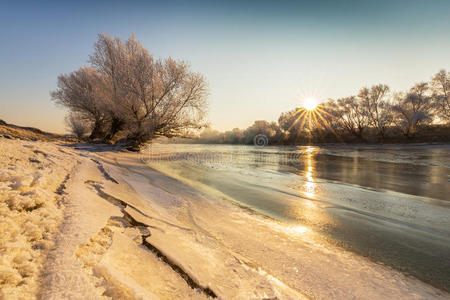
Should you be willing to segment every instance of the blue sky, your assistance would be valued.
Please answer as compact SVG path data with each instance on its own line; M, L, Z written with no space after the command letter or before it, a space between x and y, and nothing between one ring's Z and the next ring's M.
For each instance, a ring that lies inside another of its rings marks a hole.
M450 69L450 1L439 0L429 1L228 1L100 1L93 3L82 1L5 2L0 0L0 119L19 124L39 127L45 130L64 132L64 110L54 106L48 93L56 87L57 74L70 72L87 63L88 55L92 52L97 33L102 32L127 38L132 32L157 57L172 57L190 62L192 69L204 74L209 84L210 92L209 119L213 127L222 130L247 126L257 119L276 120L280 113L300 105L305 97L313 96L322 100L350 95L357 92L360 87L380 83L388 84L395 90L404 90L416 82L428 79L441 68Z

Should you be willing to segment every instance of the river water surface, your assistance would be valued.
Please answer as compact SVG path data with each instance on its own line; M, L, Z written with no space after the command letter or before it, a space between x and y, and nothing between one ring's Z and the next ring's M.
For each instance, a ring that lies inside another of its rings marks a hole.
M450 146L374 146L348 147L344 146L328 147L307 146L301 147L269 147L259 148L251 146L161 144L151 146L146 158L150 166L206 192L235 202L281 222L295 225L296 230L313 232L319 242L326 244L330 243L406 273L446 291L450 291Z

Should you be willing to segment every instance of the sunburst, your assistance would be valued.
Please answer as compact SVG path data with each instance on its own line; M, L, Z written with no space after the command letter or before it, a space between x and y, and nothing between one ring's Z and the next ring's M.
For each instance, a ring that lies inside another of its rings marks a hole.
M308 97L303 102L304 107L299 108L296 113L297 116L290 126L288 130L290 130L300 122L298 130L300 131L307 130L310 135L313 126L317 126L315 127L318 128L320 134L327 130L331 132L341 141L341 137L338 135L325 117L337 118L335 116L326 111L324 105L319 102L316 98Z
M319 103L315 98L311 97L304 99L304 106L306 110L310 111L315 110Z

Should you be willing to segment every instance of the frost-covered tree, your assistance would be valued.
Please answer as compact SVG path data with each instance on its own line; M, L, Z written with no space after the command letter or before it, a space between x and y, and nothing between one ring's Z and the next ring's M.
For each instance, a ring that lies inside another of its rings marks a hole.
M446 72L446 70L442 69L436 74L432 78L431 84L432 90L432 95L435 107L436 113L440 120L448 123L450 122L450 72Z
M296 108L287 112L283 112L278 119L278 124L279 128L285 132L286 137L286 142L292 144L298 143L302 139L306 136L306 132L305 125L307 121L307 117L305 113L302 113L302 108Z
M327 130L335 134L339 131L342 127L341 121L342 113L339 106L335 100L329 98L329 100L319 105L318 108L319 120Z
M126 92L121 87L120 83L122 70L125 66L126 54L125 48L119 37L114 38L104 34L99 34L98 39L94 46L95 51L90 57L89 61L98 72L103 75L106 85L109 90L110 94L108 98L109 105L107 106L105 112L109 117L109 124L105 138L107 140L112 140L117 133L124 128L126 121L122 111L121 110L122 107L121 102L126 95Z
M277 135L280 131L277 124L274 122L270 122L263 120L257 120L243 132L243 140L245 144L253 144L255 136L259 135L259 134L263 135L267 138L266 143L270 143L274 142L277 137Z
M349 97L341 98L337 100L340 112L340 120L342 128L350 134L358 138L359 139L363 139L363 131L367 128L369 124L369 120L366 107L360 103L358 98L354 96Z
M83 138L90 130L90 125L89 120L84 119L82 115L78 113L72 112L66 116L65 121L67 126L71 132L73 134L79 139Z
M206 95L207 89L204 78L199 74L191 71L188 65L184 62L171 59L155 59L135 38L133 34L125 43L118 37L114 38L101 33L95 45L95 51L90 57L91 67L84 67L79 70L67 75L59 75L58 80L58 89L52 93L52 98L58 103L92 121L94 125L90 137L111 140L119 132L124 132L131 145L137 146L149 140L155 135L174 136L182 134L192 129L198 129L205 125L204 119L207 107Z
M103 76L93 68L89 67L83 67L69 74L63 74L58 77L57 90L51 93L52 99L58 104L68 108L72 112L82 116L85 120L89 120L93 125L90 138L94 139L103 137L107 116L106 111L108 95Z
M200 74L191 72L187 64L183 62L178 62L170 58L163 60L157 60L132 36L125 44L126 54L123 66L120 70L120 86L126 93L121 102L122 109L128 122L131 138L139 142L149 139L153 135L175 136L190 128L200 128L203 124L203 119L206 107L206 83Z
M379 84L373 86L370 88L362 88L359 93L358 96L360 100L360 104L365 108L361 112L366 114L368 119L369 125L376 129L377 133L382 139L385 137L387 129L391 125L393 121L393 117L392 106L387 97L389 92L389 88L387 85Z
M406 93L401 93L396 96L395 103L392 110L395 112L394 121L397 126L406 137L410 139L414 137L423 125L430 124L433 120L433 107L432 98L430 94L428 83L424 82L417 84Z

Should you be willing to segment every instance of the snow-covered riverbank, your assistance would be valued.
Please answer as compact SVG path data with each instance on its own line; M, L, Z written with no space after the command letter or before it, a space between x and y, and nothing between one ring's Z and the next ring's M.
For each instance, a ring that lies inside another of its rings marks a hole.
M254 213L218 197L209 195L150 168L141 161L138 154L114 151L108 148L92 145L76 148L41 142L15 141L1 139L0 205L1 211L1 283L2 296L7 299L176 299L216 297L223 299L300 299L304 298L325 299L448 299L449 295L415 279L336 247L326 247L315 242L306 228L292 227Z
M78 162L77 156L69 149L64 149L51 143L35 142L30 142L0 138L0 288L0 298L9 299L33 299L41 287L40 282L40 275L48 253L54 246L54 240L58 233L59 226L63 219L65 198L64 188L67 180Z

